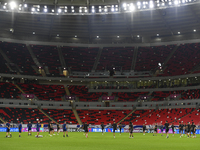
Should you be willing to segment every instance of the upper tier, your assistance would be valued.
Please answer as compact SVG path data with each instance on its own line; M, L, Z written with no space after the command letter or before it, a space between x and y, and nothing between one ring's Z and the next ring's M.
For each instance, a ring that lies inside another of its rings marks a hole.
M47 76L62 77L64 68L66 68L71 74L69 75L76 75L77 72L87 72L92 74L92 70L95 71L106 71L114 69L122 74L125 71L129 71L134 70L135 72L154 71L158 69L159 62L162 66L163 73L156 74L159 76L170 76L187 74L199 71L198 66L200 63L200 44L196 43L182 44L178 46L174 45L161 46L141 47L78 47L60 46L42 45L32 45L28 46L24 44L11 43L5 42L0 42L0 73L22 74L27 75L32 75L41 76L39 69L40 66L43 69ZM131 77L132 75L128 75Z

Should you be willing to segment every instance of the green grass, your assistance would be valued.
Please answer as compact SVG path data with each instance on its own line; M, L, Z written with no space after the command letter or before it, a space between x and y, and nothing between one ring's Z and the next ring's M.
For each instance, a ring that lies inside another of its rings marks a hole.
M116 137L114 140L112 133L106 133L103 135L100 133L89 133L89 138L85 138L82 132L77 132L69 133L69 137L63 138L61 132L60 135L48 136L48 133L40 133L44 138L35 138L35 132L32 136L28 136L27 133L22 133L21 138L18 137L18 133L12 133L13 137L11 138L5 138L5 133L0 132L0 150L200 150L200 135L197 135L197 138L190 138L182 137L181 139L177 133L174 137L170 134L170 136L167 140L165 136L161 136L161 133L154 137L150 132L145 135L141 133L135 133L133 139L130 139L128 133L123 133L120 136L119 133L116 133Z

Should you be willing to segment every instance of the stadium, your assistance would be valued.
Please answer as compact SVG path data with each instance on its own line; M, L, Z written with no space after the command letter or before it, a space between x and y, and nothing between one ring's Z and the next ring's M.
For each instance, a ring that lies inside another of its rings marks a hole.
M200 0L194 0L70 0L0 0L0 128L1 148L10 150L17 149L84 149L106 149L113 150L122 149L127 150L135 148L140 149L198 149L200 134L200 56Z

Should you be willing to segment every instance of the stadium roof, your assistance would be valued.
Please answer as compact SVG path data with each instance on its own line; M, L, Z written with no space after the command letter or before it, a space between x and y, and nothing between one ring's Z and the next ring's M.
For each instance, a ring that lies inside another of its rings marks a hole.
M121 11L113 13L79 13L81 12L73 13L58 13L30 12L20 11L0 10L0 37L19 39L25 40L52 41L75 43L134 43L164 41L195 39L200 38L200 4L198 1L194 4L172 7L168 7L149 9L144 9L128 12L122 10L123 4L130 1L104 0L42 0L38 1L32 0L26 0L25 2L17 1L17 3L27 3L30 5L36 4L44 7L44 5L55 6L55 11L62 6L68 6L87 7L87 9L91 9L94 4L95 8L100 5L118 5ZM5 3L11 1L0 0L2 7Z

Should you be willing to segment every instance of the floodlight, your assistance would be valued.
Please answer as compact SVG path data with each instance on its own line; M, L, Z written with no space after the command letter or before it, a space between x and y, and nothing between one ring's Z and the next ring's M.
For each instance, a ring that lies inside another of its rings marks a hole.
M12 1L12 2L9 3L11 10L15 9L17 5L16 4L16 3Z
M44 12L47 12L47 8L46 9L45 7Z
M180 4L179 3L178 0L175 0L174 3L176 5Z
M27 6L27 4L24 4L25 9Z
M31 10L33 13L35 10L34 6Z
M59 13L63 12L62 11L59 7L58 12Z
M135 9L135 7L132 2L129 7L130 12L131 11L134 11Z

